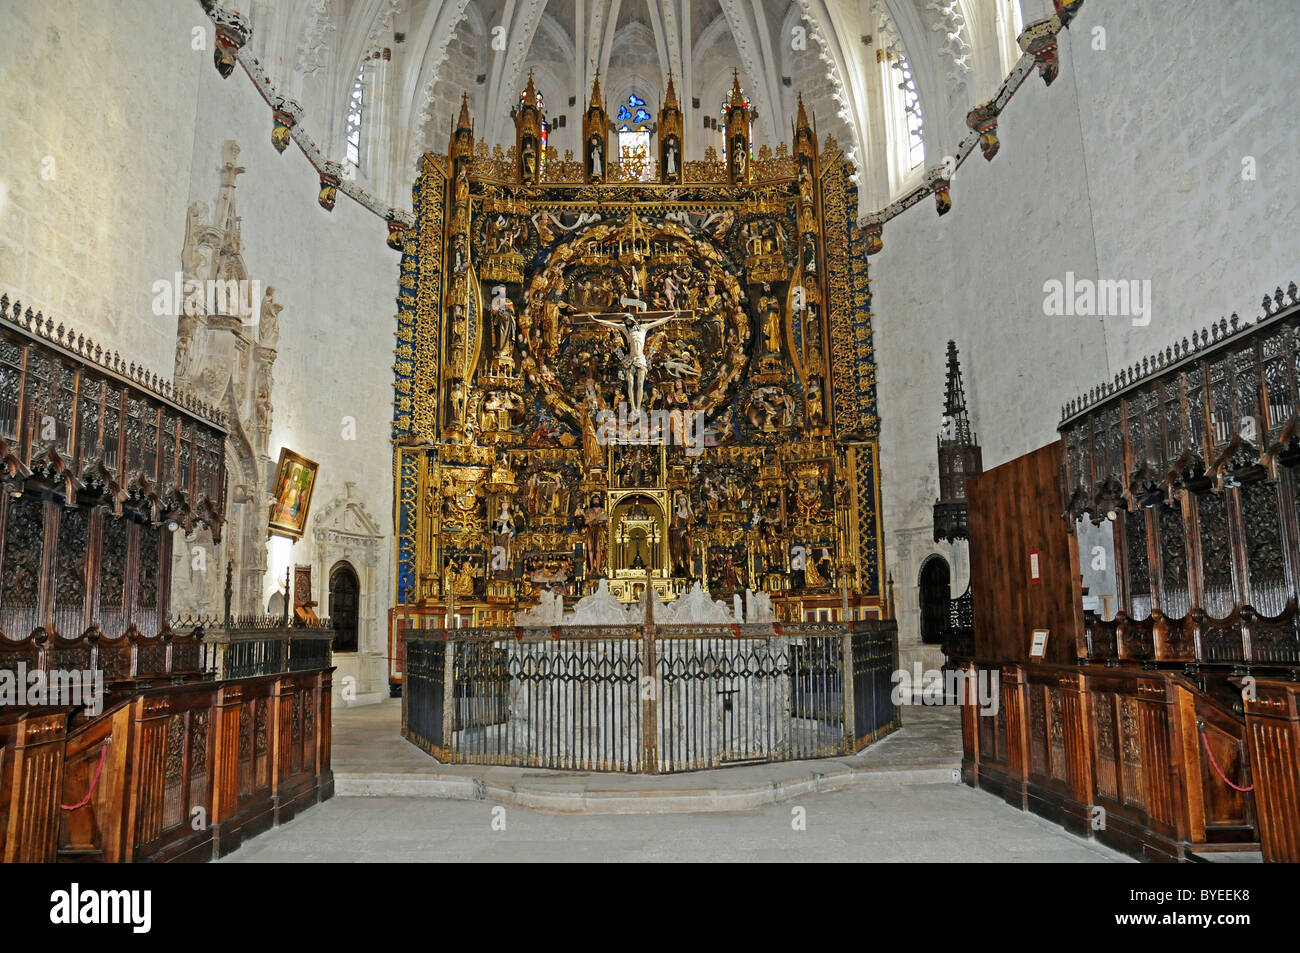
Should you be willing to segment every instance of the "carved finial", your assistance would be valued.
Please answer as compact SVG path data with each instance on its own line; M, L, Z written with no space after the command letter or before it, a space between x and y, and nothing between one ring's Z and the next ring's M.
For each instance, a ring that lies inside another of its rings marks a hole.
M668 77L668 83L665 95L664 105L665 109L671 108L678 109L678 103L672 70L670 69Z
M729 107L733 109L744 107L744 95L739 82L738 69L733 68L733 88L730 95L729 103Z

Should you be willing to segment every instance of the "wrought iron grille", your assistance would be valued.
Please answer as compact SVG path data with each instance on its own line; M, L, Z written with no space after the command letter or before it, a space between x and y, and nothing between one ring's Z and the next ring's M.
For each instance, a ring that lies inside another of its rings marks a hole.
M854 751L898 724L890 696L896 637L894 623L862 622L849 627L825 624L694 627L613 627L606 629L414 629L404 632L404 736L444 761L598 771L665 773L737 764L828 757ZM847 693L844 673L852 673Z

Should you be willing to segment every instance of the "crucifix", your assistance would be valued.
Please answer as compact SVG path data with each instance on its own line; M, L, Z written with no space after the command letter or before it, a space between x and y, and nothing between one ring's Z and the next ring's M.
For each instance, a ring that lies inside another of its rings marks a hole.
M694 312L690 309L677 309L665 311L649 311L642 297L635 269L632 273L631 296L619 297L619 303L626 310L607 312L600 314L590 313L580 314L575 317L616 329L622 334L627 348L626 369L627 402L631 413L640 413L645 382L650 368L646 351L647 336L654 329L673 320L690 318Z

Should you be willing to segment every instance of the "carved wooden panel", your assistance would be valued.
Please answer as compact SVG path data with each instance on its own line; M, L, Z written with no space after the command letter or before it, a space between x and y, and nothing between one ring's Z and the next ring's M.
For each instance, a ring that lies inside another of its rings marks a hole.
M185 818L185 802L183 786L186 727L186 715L177 712L166 719L164 758L162 830L167 830L181 823Z
M1047 706L1044 687L1032 683L1029 687L1030 726L1030 763L1031 773L1043 777L1049 775L1048 743L1046 721L1046 710Z
M1223 495L1207 492L1195 496L1200 538L1202 593L1202 607L1212 618L1224 619L1235 607L1236 601L1232 572L1232 546L1229 538L1227 505Z
M56 544L54 571L54 625L59 634L66 638L80 635L86 627L85 612L89 542L90 512L79 508L62 508Z
M1288 593L1282 545L1277 486L1273 481L1258 481L1241 485L1237 491L1242 517L1249 577L1248 595L1250 603L1260 614L1270 617L1279 615L1285 607Z
M255 767L254 775L255 781L255 788L259 789L270 785L270 765L268 733L268 698L261 697L256 700L254 711L254 729L253 736Z
M123 631L125 619L125 600L129 524L125 519L106 517L103 521L99 599L99 623L106 635L115 636Z
M1161 609L1165 616L1172 619L1181 619L1186 615L1190 607L1187 549L1187 536L1181 508L1160 503L1156 508L1161 586Z
M976 718L978 726L980 745L980 760L985 761L1000 761L995 735L995 724L993 718L978 713Z
M191 710L189 718L189 774L190 778L188 802L191 809L196 806L207 806L209 724L209 710L205 708Z
M1149 617L1151 609L1151 593L1150 570L1147 542L1147 527L1145 510L1140 510L1122 513L1125 537L1125 561L1128 592L1128 613L1134 619L1143 620Z
M1146 796L1143 784L1143 756L1137 700L1130 696L1120 695L1119 739L1122 769L1121 775L1123 804L1145 810Z
M1053 779L1063 781L1068 780L1065 746L1065 730L1062 715L1062 701L1060 689L1050 685L1047 689L1048 697L1048 744L1050 756L1050 774Z
M162 529L144 525L138 529L138 545L135 624L146 635L156 635L166 621L158 619L161 534Z
M1098 692L1093 694L1092 705L1094 720L1094 734L1096 749L1095 781L1098 795L1112 801L1118 798L1117 767L1114 728L1114 716L1115 694L1105 692Z
M21 632L18 625L9 625L16 630L5 632L12 637L24 637L40 622L37 616L44 536L45 506L38 497L24 496L9 501L5 534L3 571L0 575L0 605L4 606L6 617L18 620L21 609L23 620Z
M994 732L999 761L1007 762L1008 758L1009 742L1007 728L1007 721L1006 686L999 685L1002 696L996 713L991 720L994 722Z
M241 799L252 794L253 788L254 760L253 755L253 720L252 709L255 703L253 699L245 697L240 706L239 713L238 788Z

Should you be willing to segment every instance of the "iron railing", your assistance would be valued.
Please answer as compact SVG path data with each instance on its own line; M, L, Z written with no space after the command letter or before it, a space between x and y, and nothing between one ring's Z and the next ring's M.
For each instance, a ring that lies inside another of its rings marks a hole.
M404 633L403 735L445 762L602 771L665 773L744 763L798 760L850 754L898 725L891 697L891 676L896 667L896 624L870 621L850 624L565 627L550 629L410 629Z
M328 620L320 620L319 626L285 625L282 616L235 618L228 623L197 624L189 632L202 639L202 670L206 677L219 680L245 678L330 667L332 643L335 633ZM172 628L185 628L177 622Z

